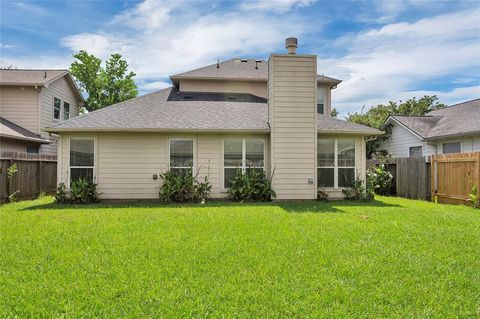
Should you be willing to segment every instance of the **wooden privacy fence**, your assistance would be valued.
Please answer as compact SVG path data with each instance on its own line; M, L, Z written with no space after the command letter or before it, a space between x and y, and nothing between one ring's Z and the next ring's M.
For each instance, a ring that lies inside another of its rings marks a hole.
M0 203L4 203L8 201L8 182L7 171L10 166L16 163L18 171L15 175L13 181L13 190L19 190L15 197L18 199L31 199L43 192L50 194L55 193L57 178L57 160L56 156L40 154L32 154L3 151L0 154Z
M472 186L475 185L480 189L480 152L474 153L462 153L435 155L431 156L431 171L432 181L431 192L432 200L436 200L441 203L458 204L463 204L468 203L468 195L472 190Z
M413 157L411 158L398 158L395 160L396 168L395 181L396 179L396 192L398 196L405 198L427 200L430 196L430 176L429 165L426 161L426 157Z
M391 190L391 194L406 198L414 199L429 200L430 198L430 174L429 163L427 163L425 157L417 157L415 158L397 158L388 163L385 164L385 169L393 175L393 184ZM374 160L369 160L367 163L367 168L377 165Z

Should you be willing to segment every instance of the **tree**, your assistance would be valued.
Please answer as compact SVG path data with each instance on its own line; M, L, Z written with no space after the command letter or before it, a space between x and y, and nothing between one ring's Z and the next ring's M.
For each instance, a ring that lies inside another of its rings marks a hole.
M136 74L132 71L128 72L128 64L118 53L112 54L105 64L102 68L102 60L94 56L83 50L74 55L75 60L71 65L70 71L79 84L81 91L88 94L86 101L85 106L88 111L92 111L136 97L138 94L137 87L133 79Z
M338 114L338 112L334 107L331 111L331 117L336 118L337 118Z
M419 99L412 98L404 102L400 101L396 102L389 101L389 103L385 105L381 104L371 107L367 112L363 112L365 105L360 113L349 113L347 117L347 121L368 126L373 128L385 130L385 134L378 137L374 140L367 142L367 155L370 159L373 153L384 152L381 148L381 143L391 137L391 126L389 126L382 128L382 125L389 115L408 115L419 116L424 115L429 112L436 109L447 106L438 101L437 96L433 95L432 96L426 95Z

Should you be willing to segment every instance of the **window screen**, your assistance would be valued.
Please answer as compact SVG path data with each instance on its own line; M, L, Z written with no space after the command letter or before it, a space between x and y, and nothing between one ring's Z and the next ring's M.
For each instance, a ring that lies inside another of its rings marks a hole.
M417 146L413 147L410 147L409 150L409 157L422 157L422 146Z
M53 115L55 119L60 119L61 111L61 100L55 97L54 98L54 104Z
M170 142L170 170L180 170L193 169L193 139L171 139Z
M84 178L93 183L94 161L94 139L70 139L70 180L73 181L77 180L80 178Z
M461 151L461 143L459 142L452 142L450 143L443 143L443 152L444 154L455 153L460 153Z

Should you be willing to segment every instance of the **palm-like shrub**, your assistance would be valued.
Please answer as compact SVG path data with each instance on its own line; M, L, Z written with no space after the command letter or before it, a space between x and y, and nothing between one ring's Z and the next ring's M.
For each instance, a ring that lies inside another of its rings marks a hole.
M275 192L272 187L271 179L266 177L264 170L248 168L244 174L241 169L237 169L234 177L230 181L230 185L228 192L230 199L237 201L269 201L276 196Z
M160 200L165 203L178 203L206 201L212 187L208 180L208 176L205 176L203 182L198 181L198 170L195 176L192 173L192 168L188 169L169 170L162 174L160 174L160 178L164 181L160 188L159 193Z

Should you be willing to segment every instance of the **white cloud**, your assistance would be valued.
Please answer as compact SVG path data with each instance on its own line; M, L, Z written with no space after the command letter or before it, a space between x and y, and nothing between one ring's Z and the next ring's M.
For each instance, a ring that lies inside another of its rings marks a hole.
M18 2L14 2L15 8L16 6L19 10L26 11L37 14L46 14L47 12L45 9L40 6L34 4L30 2L26 2L16 1Z
M187 5L180 8L171 6L167 9L155 10L159 6L163 8L163 3L156 1L145 1L114 18L114 24L107 25L105 30L94 33L84 33L68 36L61 41L62 45L74 51L84 49L103 58L109 53L118 52L128 61L131 67L137 74L137 80L165 78L170 75L213 63L218 59L227 58L234 56L249 56L258 57L261 53L265 56L276 48L280 47L286 35L294 34L299 37L306 28L301 19L293 15L283 15L271 16L267 13L257 12L252 12L248 15L243 12L212 13L201 15ZM176 9L174 20L172 11Z
M426 92L436 94L441 98L451 97L453 93L441 92L437 90L425 91L419 91L415 89L430 81L472 77L472 72L477 72L476 77L478 78L480 55L478 18L480 10L473 11L452 13L410 23L396 23L358 34L355 38L339 39L342 44L348 43L349 49L348 54L341 58L327 59L319 59L318 63L320 72L339 77L345 81L334 92L334 104L344 116L347 112L358 111L364 103L368 106L389 101L412 96ZM456 94L467 92L457 89Z
M139 92L149 92L163 89L169 87L173 86L172 85L170 82L162 81L157 81L147 82L146 81L138 83L138 86Z
M269 10L279 12L284 12L294 8L304 7L312 5L316 0L251 0L242 3L241 8L248 10Z
M0 43L0 44L0 48L3 49L15 48L17 46L8 44Z

